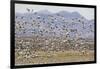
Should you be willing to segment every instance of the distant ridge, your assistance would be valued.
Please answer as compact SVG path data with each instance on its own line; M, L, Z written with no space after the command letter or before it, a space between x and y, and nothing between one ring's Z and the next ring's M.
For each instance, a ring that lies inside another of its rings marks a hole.
M22 13L17 13L14 15L18 17L14 20L16 20L16 24L18 24L22 26L24 26L24 28L20 30L20 31L16 29L16 36L30 36L37 35L41 35L41 33L40 31L42 31L43 34L42 35L47 36L60 36L58 37L63 36L67 35L66 36L69 34L72 39L77 37L75 36L78 34L79 34L81 38L86 38L93 39L94 37L94 20L88 20L77 12L72 12L62 11L55 13L50 12L47 10L43 10L36 12L28 13L20 14ZM34 21L36 24L33 25ZM65 32L65 30L68 31L68 32ZM27 24L24 23L26 22ZM65 33L69 33L67 34ZM19 21L21 22L18 22Z

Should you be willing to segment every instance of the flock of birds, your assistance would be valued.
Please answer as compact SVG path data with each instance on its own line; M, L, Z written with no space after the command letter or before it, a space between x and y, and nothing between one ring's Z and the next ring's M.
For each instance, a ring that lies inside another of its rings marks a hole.
M72 34L76 34L75 37L77 39L79 39L81 35L79 31L78 30L78 29L73 28L76 23L82 25L80 26L84 29L86 28L85 26L85 22L81 20L83 19L84 21L84 18L83 17L79 18L75 18L70 20L71 21L69 25L68 21L69 22L68 20L59 14L58 13L56 17L52 15L49 15L45 18L41 16L37 15L39 16L36 16L38 13L39 12L34 12L35 11L32 9L26 8L28 9L26 9L28 13L34 13L35 19L33 16L32 18L33 14L32 16L28 17L29 21L30 22L26 21L25 20L26 16L22 15L24 16L17 16L16 14L15 20L16 24L15 22L15 27L16 43L16 49L21 49L19 50L21 53L22 48L24 50L26 50L26 54L28 58L29 54L33 54L32 53L35 54L32 52L33 53L30 52L29 47L32 49L34 49L34 51L37 51L33 48L35 47L32 47L32 43L34 43L34 41L33 40L35 39L32 39L31 41L31 39L28 41L29 40L25 41L24 39L20 40L21 39L17 40L18 35L19 37L22 36L18 33L22 33L20 34L27 36L29 34L33 37L36 35L38 39L40 37L46 37L44 36L50 37L48 36L52 35L49 39L56 37L62 38L62 42L65 43L63 39L66 38L67 39L65 40L70 39L71 35L70 36L70 32L75 32ZM74 44L76 45L72 47L75 47L71 49L76 49L75 46L76 47L80 46L79 42L78 44ZM58 22L58 25L56 22L60 20L58 19L62 20L62 26L61 23ZM91 28L93 27L91 24L87 27ZM89 30L91 31L87 31L90 32L94 32L93 29ZM69 26L71 25L72 28L68 28L68 24ZM27 45L27 42L33 42L28 44L30 45ZM84 50L85 50L85 47L81 48ZM52 48L53 48L57 46L53 46ZM48 22L46 20L47 18ZM46 47L45 45L44 47ZM28 51L28 55L27 54ZM64 35L64 38L63 37ZM39 46L40 48L40 45Z
M38 17L37 15L35 19L31 16L27 18L30 19L31 23L27 21L24 21L25 17L26 18L23 14L23 16L17 16L16 14L16 19L15 17L16 20L16 24L15 22L16 25L15 26L16 30L15 28L16 31L15 32L16 34L21 33L24 35L24 33L25 35L28 31L30 35L32 33L34 36L36 33L37 37L39 33L41 36L45 36L45 34L52 35L53 34L55 36L59 34L62 36L64 36L61 34L65 34L66 37L70 37L69 31L70 32L76 32L75 35L76 33L79 37L79 34L81 37L80 32L77 31L79 30L74 28L74 29L69 28L71 29L69 29L67 28L68 24L67 25L68 21L65 19L67 18L65 18L59 14L57 14L57 17L53 16L52 15L48 15L46 18L42 18L44 17L38 15ZM74 23L77 19L77 23L81 23L81 27L84 29L86 29L85 24L85 22L81 20L85 18L81 17L81 18L82 19L78 18L71 19L72 24L71 22L69 25L69 26L72 25L72 27L76 24ZM34 12L34 11L35 10L27 8L26 11L27 9L28 13L33 13L33 11L35 16L37 13L38 12ZM59 17L58 18L62 20L63 21L61 22L66 24L59 25L59 22L58 24L54 22L60 21L56 18ZM91 30L87 32L94 32L92 28L92 25L87 26L92 29ZM25 26L29 26L31 28L27 29L29 28ZM47 19L48 21L49 22L46 21ZM37 30L38 27L39 30Z

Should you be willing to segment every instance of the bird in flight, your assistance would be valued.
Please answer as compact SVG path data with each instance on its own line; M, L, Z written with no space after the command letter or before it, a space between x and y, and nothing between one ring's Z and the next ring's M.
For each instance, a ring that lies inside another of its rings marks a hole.
M30 9L28 8L25 9L29 12L30 12Z
M27 8L25 9L29 12L33 12L35 10Z

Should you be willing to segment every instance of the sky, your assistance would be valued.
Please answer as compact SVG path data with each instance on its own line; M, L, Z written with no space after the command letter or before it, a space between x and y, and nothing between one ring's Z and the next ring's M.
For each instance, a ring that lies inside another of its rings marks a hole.
M56 13L60 11L74 12L78 12L79 13L87 19L90 20L94 19L94 8L85 8L75 7L71 7L67 6L69 7L65 6L52 6L42 5L38 5L34 4L36 5L32 4L34 5L30 4L15 4L15 12L22 13L26 13L27 12L26 8L33 9L34 11L32 12L35 12L43 10L47 10L53 13Z

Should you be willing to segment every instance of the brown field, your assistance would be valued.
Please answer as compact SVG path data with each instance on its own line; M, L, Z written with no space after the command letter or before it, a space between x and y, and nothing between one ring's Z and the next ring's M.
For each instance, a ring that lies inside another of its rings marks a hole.
M34 64L42 64L55 63L61 63L74 62L80 62L84 61L82 62L87 61L94 61L94 53L92 51L88 51L88 54L84 54L77 51L71 51L59 52L61 51L57 52L52 52L46 53L48 52L44 52L40 51L42 52L36 52L36 56L26 57L20 56L22 55L18 56L16 53L16 61L15 59L16 65L23 65L27 64L25 65Z
M45 42L46 41L42 39L39 41L35 39L34 40L30 39L31 40L26 39L18 38L15 44L16 44L15 47L16 45L15 50L15 64L18 65L24 65L39 64L44 64L57 63L61 63L76 62L81 62L90 61L94 61L94 49L93 51L94 46L95 45L91 44L91 42L87 44L85 43L84 45L84 43L81 45L79 45L80 42L70 42L72 43L66 42L64 43L59 40L55 39L57 40L49 41L50 42L46 44ZM75 47L74 46L77 43L78 43L79 46ZM74 45L72 46L70 45ZM60 44L57 44L58 43Z

